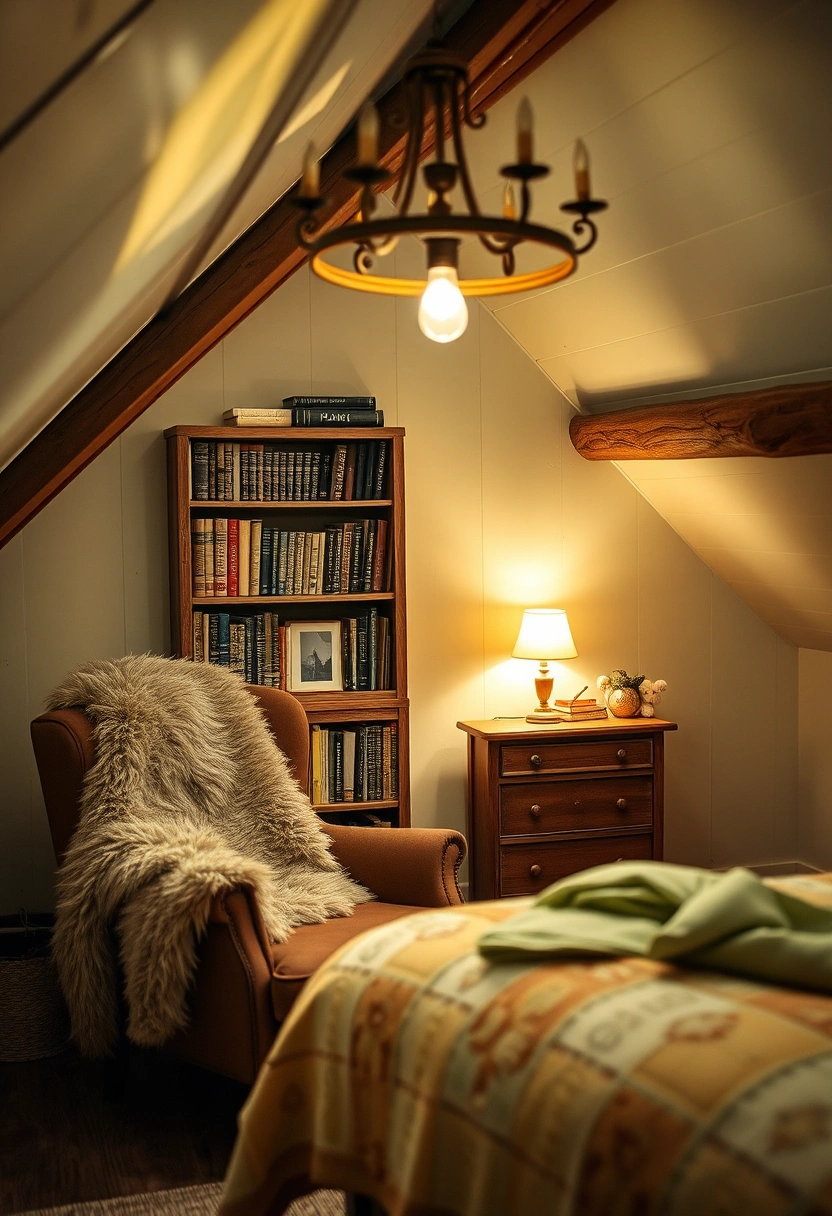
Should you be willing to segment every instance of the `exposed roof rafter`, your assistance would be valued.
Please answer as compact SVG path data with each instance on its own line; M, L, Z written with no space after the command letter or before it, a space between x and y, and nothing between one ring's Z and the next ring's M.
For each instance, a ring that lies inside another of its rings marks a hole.
M832 452L832 381L790 385L699 399L688 402L665 403L593 415L576 415L570 422L570 436L575 449L588 461L695 459L731 457L778 457L812 455Z

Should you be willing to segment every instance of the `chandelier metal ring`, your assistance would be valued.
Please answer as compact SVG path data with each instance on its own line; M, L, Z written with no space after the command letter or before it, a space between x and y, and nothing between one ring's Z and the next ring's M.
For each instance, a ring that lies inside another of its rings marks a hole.
M419 296L425 289L427 280L383 276L360 270L349 270L327 261L324 256L327 251L341 246L358 245L371 258L376 251L369 245L373 238L381 236L398 238L403 235L459 236L485 232L492 236L524 241L557 249L564 255L560 261L539 270L503 278L460 278L458 285L462 295L479 296L516 293L549 285L568 277L578 264L574 243L563 233L538 225L484 216L451 215L451 216L389 217L332 229L303 244L309 250L313 272L333 284L373 293L402 296Z

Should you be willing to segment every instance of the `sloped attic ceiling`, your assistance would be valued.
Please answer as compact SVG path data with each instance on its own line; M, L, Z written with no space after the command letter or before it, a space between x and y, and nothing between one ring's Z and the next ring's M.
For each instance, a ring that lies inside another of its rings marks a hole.
M559 203L571 195L572 142L581 136L590 150L593 192L611 203L599 220L600 240L568 282L534 295L493 297L485 302L506 329L581 411L592 412L832 377L832 4L824 0L618 0L522 86L535 111L535 157L553 164L553 175L535 187L532 218L556 223ZM766 621L794 645L832 651L832 456L788 458L624 462L619 468L711 567ZM500 102L489 116L490 140L470 140L473 168L487 210L499 210L500 196L490 148L510 143L517 94ZM467 268L486 265L486 257L471 246Z
M247 0L28 0L0 7L0 229L3 233L0 281L0 469L6 465L161 306L274 102L286 121L259 172L218 235L204 262L211 261L297 180L305 145L313 139L322 152L334 142L364 99L409 45L431 10L430 0ZM62 76L80 63L82 69L60 86Z

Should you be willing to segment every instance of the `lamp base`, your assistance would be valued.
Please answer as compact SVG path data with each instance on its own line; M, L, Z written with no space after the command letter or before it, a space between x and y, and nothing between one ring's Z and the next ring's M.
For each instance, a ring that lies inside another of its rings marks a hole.
M547 706L544 708L539 706L536 710L526 715L527 722L556 724L562 720L555 707Z

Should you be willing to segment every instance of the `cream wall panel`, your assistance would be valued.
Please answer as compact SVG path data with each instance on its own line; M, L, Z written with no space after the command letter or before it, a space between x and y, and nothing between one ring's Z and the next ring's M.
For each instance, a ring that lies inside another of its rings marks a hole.
M639 642L637 575L639 557L638 534L638 494L611 465L601 462L588 462L578 455L566 437L573 409L564 399L561 408L561 425L565 436L562 449L564 544L564 601L574 619L574 633L578 659L572 662L581 683L593 684L598 676L619 667L632 671L638 662Z
M832 654L808 648L799 651L799 772L798 855L801 860L825 870L832 870L832 749L830 745L829 718L830 690L832 686Z
M221 344L225 408L279 408L285 395L311 393L311 324L308 273L301 269L229 334Z
M760 582L745 582L737 581L730 584L739 595L756 611L763 616L774 613L786 620L803 612L828 614L832 613L832 589L795 587L787 585L778 585L775 589Z
M774 555L749 551L722 549L703 549L700 556L727 581L762 581L771 571L772 563L776 558L777 580L790 585L820 588L829 588L832 584L832 557L799 553L778 552Z
M798 746L799 652L796 646L778 636L776 642L775 695L775 787L773 856L783 859L798 859Z
M397 426L396 311L388 298L346 290L324 282L305 269L298 274L308 278L311 301L311 357L312 381L315 393L354 395L376 395L379 408L383 409L386 425Z
M3 775L0 784L0 915L22 906L33 912L34 862L32 852L32 765L26 762L31 753L28 724L30 716L27 689L26 653L26 626L23 557L23 534L18 534L0 552L0 771ZM50 859L39 854L37 864L42 870Z
M680 466L678 477L648 478L641 473L644 463L657 464L666 462L621 462L622 471L631 476L662 513L672 514L691 513L738 515L765 515L773 500L777 501L779 512L786 516L819 516L829 518L830 510L829 484L832 477L832 455L816 455L773 459L737 458L697 461L668 461L666 467ZM705 465L699 477L692 466Z
M135 422L120 438L123 499L126 505L123 522L126 650L130 652L170 653L170 628L166 443L163 432L173 425L202 424L220 424L223 408L223 348L221 344L212 349Z
M711 865L711 722L713 690L711 654L712 614L712 575L694 553L644 500L638 500L638 565L633 577L639 620L638 670L651 679L666 679L669 688L657 713L678 722L680 730L666 734L665 825L665 857L670 861L703 866Z
M411 710L411 770L413 823L422 826L441 824L463 828L466 771L464 737L455 727L457 719L483 715L483 557L480 391L480 308L471 306L468 330L457 342L442 347L425 339L416 325L417 300L396 300L396 347L399 424L407 428L406 448L408 645ZM409 241L396 249L397 274L414 277L419 271L418 251Z
M791 380L793 372L828 367L830 352L828 317L832 306L832 288L826 287L787 298L753 303L747 307L677 325L672 304L656 332L599 347L587 328L586 350L541 361L541 366L571 399L586 406L626 403L649 392L657 397L681 390L699 390L700 395L710 395L713 386L745 380L751 373L760 378L784 377Z
M501 304L496 310L500 319L535 360L545 360L562 354L623 341L675 325L756 305L761 302L826 287L832 279L832 250L823 239L832 193L828 190L657 251L626 264L573 279L521 302ZM761 258L758 250L778 246L784 231L791 233L789 259ZM684 294L677 292L678 283L685 283Z
M485 310L481 308L482 501L485 716L527 714L536 704L533 681L538 666L533 662L508 658L515 642L524 607L564 605L561 442L562 438L561 395ZM569 662L552 667L558 679L557 697L579 689Z
M712 774L712 863L719 866L780 860L774 852L779 833L774 829L777 812L777 638L720 579L713 579L712 702L711 722Z

